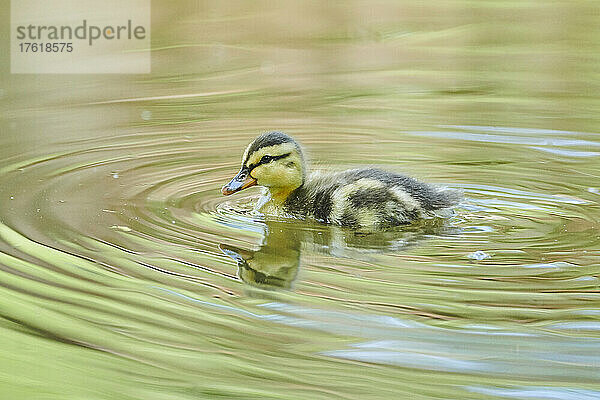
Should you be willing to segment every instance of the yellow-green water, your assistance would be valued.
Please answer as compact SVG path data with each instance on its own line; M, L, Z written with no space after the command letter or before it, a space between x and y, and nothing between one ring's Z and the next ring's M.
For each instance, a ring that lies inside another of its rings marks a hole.
M4 399L192 399L204 398L343 399L591 399L600 398L600 133L600 9L596 2L497 1L385 2L153 2L153 71L151 75L109 76L10 75L8 61L3 58L0 85L0 397ZM225 199L218 190L236 172L244 148L259 132L280 129L298 138L306 147L314 166L329 170L374 165L465 191L465 200L452 215L369 236L307 222L262 220L247 213L258 192L253 189Z

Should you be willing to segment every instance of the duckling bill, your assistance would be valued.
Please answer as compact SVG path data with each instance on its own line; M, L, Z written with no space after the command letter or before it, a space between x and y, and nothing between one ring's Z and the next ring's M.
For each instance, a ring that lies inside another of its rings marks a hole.
M381 228L405 224L423 217L437 210L451 207L460 201L461 194L454 190L439 188L400 174L372 168L357 169L328 173L317 171L307 174L305 161L301 147L293 138L281 132L267 132L256 138L246 149L242 158L242 167L236 176L222 188L223 195L229 195L256 185L264 187L263 194L257 204L257 210L267 214L286 216L298 218L313 218L321 222L356 228Z

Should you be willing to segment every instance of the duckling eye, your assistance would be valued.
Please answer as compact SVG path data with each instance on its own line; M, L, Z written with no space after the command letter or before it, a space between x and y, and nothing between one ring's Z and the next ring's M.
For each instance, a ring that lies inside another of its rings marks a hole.
M262 157L260 161L260 164L263 164L271 162L274 158L274 157L267 155L266 155Z

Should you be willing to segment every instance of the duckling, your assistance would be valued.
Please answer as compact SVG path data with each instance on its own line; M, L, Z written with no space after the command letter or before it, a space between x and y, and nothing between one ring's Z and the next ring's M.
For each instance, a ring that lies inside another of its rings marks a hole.
M436 210L448 208L458 203L461 197L460 191L438 188L404 175L373 168L355 169L329 173L318 171L307 174L302 148L293 138L282 132L274 131L259 135L246 149L242 158L242 167L236 176L222 188L222 195L229 195L256 185L265 187L263 194L254 209L265 214L297 218L311 218L321 222L358 229L362 228L376 229L400 225L422 218Z

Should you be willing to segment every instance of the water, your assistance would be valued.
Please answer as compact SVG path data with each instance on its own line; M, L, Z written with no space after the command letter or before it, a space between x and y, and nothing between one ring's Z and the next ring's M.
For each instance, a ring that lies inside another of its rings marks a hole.
M600 399L600 298L598 272L600 241L599 30L595 3L527 2L447 2L432 4L384 1L375 3L185 3L153 6L153 74L133 76L10 76L3 62L0 183L0 395L12 399L92 399L303 398ZM307 148L313 167L336 170L372 164L465 191L465 200L451 215L372 235L306 222L263 219L248 212L258 193L254 189L223 198L218 188L236 173L244 147L257 133L279 128L299 139Z

